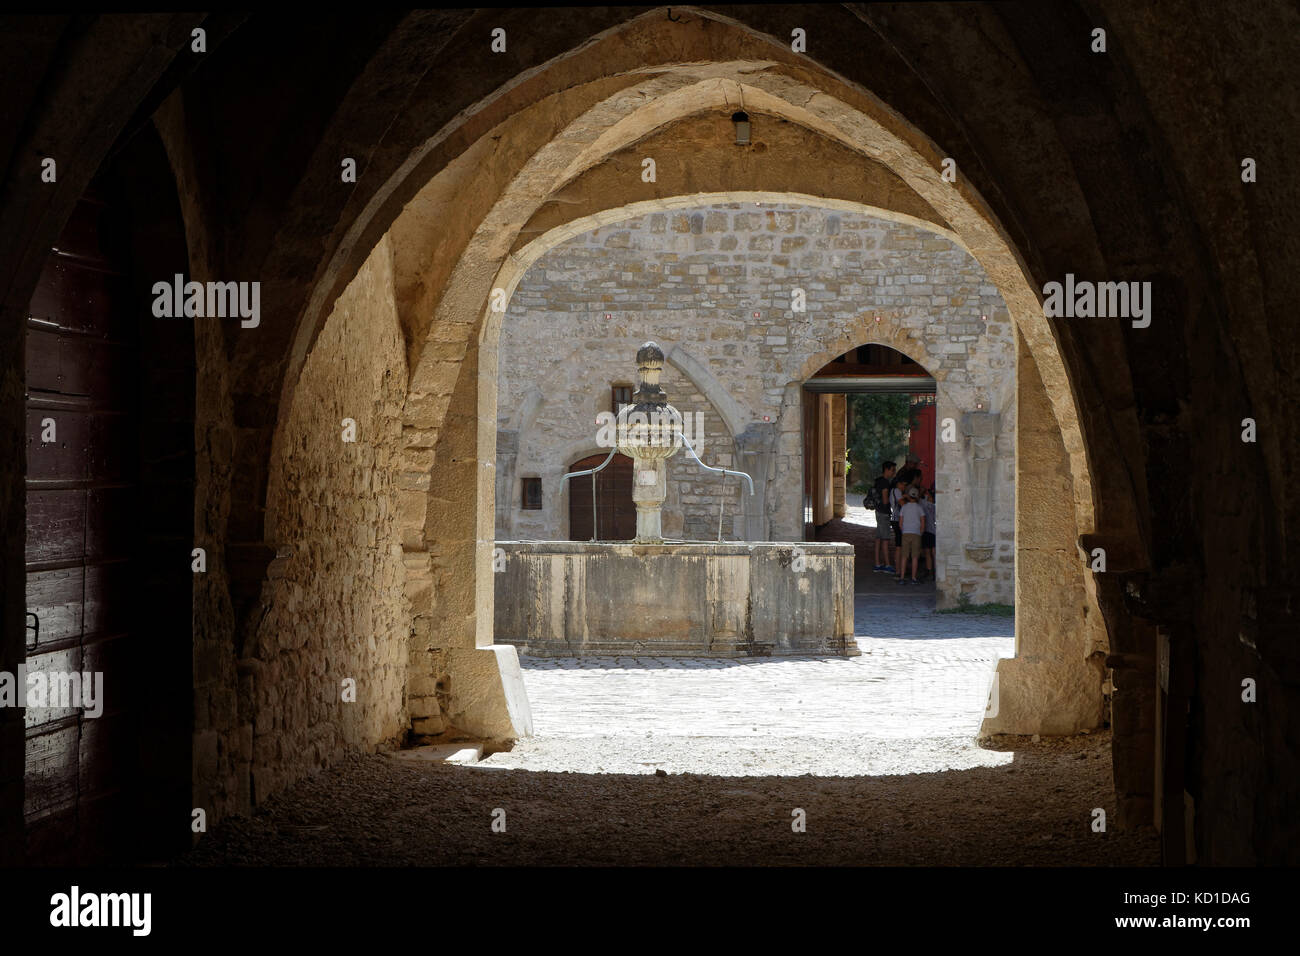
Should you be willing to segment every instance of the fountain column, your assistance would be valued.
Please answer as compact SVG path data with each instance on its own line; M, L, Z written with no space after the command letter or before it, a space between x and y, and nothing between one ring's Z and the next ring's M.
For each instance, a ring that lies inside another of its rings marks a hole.
M636 357L639 375L638 386L632 397L633 401L621 409L617 417L617 443L619 451L633 460L633 498L637 511L636 543L663 543L661 509L666 493L666 460L680 448L682 441L682 419L680 413L667 402L666 394L659 383L664 363L664 352L655 342L647 342L638 351Z

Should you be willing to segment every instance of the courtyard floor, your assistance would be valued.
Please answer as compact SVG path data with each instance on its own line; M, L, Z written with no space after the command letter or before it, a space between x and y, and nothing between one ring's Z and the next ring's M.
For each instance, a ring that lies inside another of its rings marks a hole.
M855 658L782 658L731 660L623 658L522 659L536 735L470 766L428 765L375 754L354 756L265 803L252 817L225 821L177 864L467 865L478 864L632 864L1155 865L1159 855L1153 830L1093 832L1093 809L1115 816L1108 733L1043 741L1009 737L984 747L975 742L996 660L1013 652L1012 618L933 612L933 586L903 587L869 571L859 579L855 624L862 656ZM806 833L791 828L796 809L806 816ZM493 832L493 818L505 820L505 832Z

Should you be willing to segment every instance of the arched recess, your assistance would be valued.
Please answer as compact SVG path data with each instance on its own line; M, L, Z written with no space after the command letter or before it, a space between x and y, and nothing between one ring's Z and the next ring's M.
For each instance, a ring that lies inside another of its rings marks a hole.
M672 344L666 348L665 359L688 379L704 396L718 413L733 439L747 426L745 413L724 385L700 362L679 344Z

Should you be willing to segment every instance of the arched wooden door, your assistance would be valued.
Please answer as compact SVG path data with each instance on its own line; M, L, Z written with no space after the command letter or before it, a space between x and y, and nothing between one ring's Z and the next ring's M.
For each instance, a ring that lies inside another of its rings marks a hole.
M609 464L596 475L596 500L597 540L634 540L636 532L635 506L632 499L633 463L629 457L616 453ZM592 539L592 475L569 479L569 526L570 540L585 541ZM606 459L608 453L592 456L572 463L568 470L572 472L597 467Z
M25 811L28 861L74 866L168 855L190 844L185 833L149 829L153 820L169 819L183 832L192 806L191 786L193 581L194 493L195 320L153 316L149 292L154 280L185 272L188 263L180 207L174 193L155 187L170 174L161 140L147 130L130 141L80 200L46 261L28 310L26 345L26 555L27 668L48 675L78 675L101 695L92 707L85 695L26 709Z

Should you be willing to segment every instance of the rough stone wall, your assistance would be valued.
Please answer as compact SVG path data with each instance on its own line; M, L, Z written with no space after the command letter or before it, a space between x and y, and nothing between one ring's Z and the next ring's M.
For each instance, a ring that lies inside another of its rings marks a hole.
M664 381L671 401L684 412L703 407L709 444L703 459L712 466L729 461L735 442L718 404L739 408L742 428L775 422L776 436L769 474L754 476L764 490L766 538L798 541L803 533L801 383L826 363L858 345L880 341L920 362L938 381L938 420L955 419L956 441L937 444L940 603L1012 601L1014 556L1015 333L1000 295L974 259L951 240L925 229L864 214L800 205L735 202L642 215L577 235L544 254L520 281L502 324L498 387L499 448L518 452L498 455L497 535L502 538L567 538L567 497L558 494L559 478L574 459L596 451L594 413L608 408L610 384L634 381L633 353L645 339L655 339L670 355ZM719 480L715 476L689 477L695 466L675 457L669 475L670 498L665 504L665 533L710 539L716 536ZM963 414L978 410L999 414L993 450L991 539L978 541L968 461L973 451L962 431ZM689 354L718 384L695 382L693 394L681 369L672 368L674 348ZM519 477L543 477L543 510L523 511L519 504ZM724 538L744 537L739 515L724 528ZM794 288L806 292L806 312L791 311ZM728 490L727 514L737 514L739 488ZM726 396L709 402L703 393L717 386Z
M272 465L268 508L273 537L281 546L263 595L269 607L239 668L250 677L241 686L252 712L252 778L256 796L271 793L349 751L395 741L405 729L404 695L409 617L397 520L396 481L406 377L405 354L394 305L391 248L385 239L338 300L296 387L282 451ZM341 421L355 419L356 441L344 442ZM355 679L355 702L343 701L343 680Z
M605 325L602 314L566 317L564 326L551 325L562 349L572 345L574 337L591 336L585 345L572 350L544 381L527 381L515 367L502 363L499 376L502 392L524 394L539 383L552 398L540 405L529 427L519 432L517 459L498 452L498 502L496 525L498 538L524 540L566 540L569 536L569 492L560 479L572 463L589 455L609 453L597 445L595 420L598 413L610 411L611 385L636 383L634 354L645 339L625 324ZM717 537L720 494L725 496L724 539L741 538L740 479L723 477L704 471L682 451L668 461L668 493L662 514L665 537L692 540L712 540ZM733 442L718 412L689 379L668 365L660 380L672 403L691 423L702 422L703 440L693 431L689 435L703 461L713 467L734 467ZM542 477L542 510L524 510L521 506L521 479L533 476ZM508 432L513 408L502 404L497 408Z

